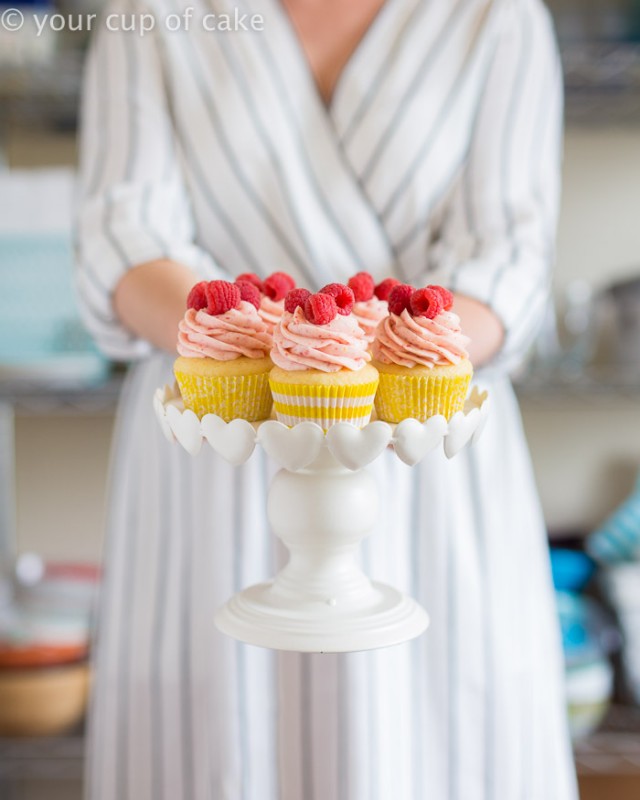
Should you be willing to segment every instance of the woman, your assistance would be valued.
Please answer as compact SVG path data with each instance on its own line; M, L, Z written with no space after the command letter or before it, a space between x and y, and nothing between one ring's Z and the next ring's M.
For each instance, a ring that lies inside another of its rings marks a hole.
M137 361L124 391L116 440L104 595L91 726L88 791L91 800L424 800L569 800L576 797L563 709L561 673L543 526L515 401L505 372L523 356L540 320L547 296L557 207L561 108L559 71L549 19L538 0L285 0L210 0L194 5L189 30L167 31L166 17L186 10L184 0L153 0L143 8L116 0L112 13L152 13L157 25L147 36L99 32L87 70L82 147L83 198L79 224L79 289L89 325L105 353ZM480 379L491 390L493 411L482 441L450 462L435 452L418 468L408 469L391 455L375 465L384 490L379 529L367 543L363 555L370 576L402 588L424 604L433 619L429 632L412 643L384 650L338 656L277 653L239 644L214 631L212 613L232 592L273 574L275 558L263 508L268 467L259 454L243 469L232 469L209 452L194 460L163 442L149 408L153 389L170 379L176 327L189 287L198 279L283 269L312 289L366 269L378 280L392 274L411 284L441 283L452 288ZM200 24L205 13L233 13L233 8L263 16L263 31L213 34Z

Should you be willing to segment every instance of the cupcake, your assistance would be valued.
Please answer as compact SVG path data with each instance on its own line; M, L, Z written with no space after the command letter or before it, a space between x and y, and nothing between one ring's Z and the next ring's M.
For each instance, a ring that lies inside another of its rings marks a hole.
M186 316L180 321L177 347L179 356L174 365L174 373L186 408L193 410L200 417L208 413L216 414L227 422L236 418L256 421L269 417L272 405L268 377L272 364L269 354L272 338L258 313L256 302L243 299L242 287L225 281L199 282L188 295Z
M343 292L313 294L303 289L295 289L287 294L284 313L274 332L271 357L274 363L269 379L273 396L276 418L289 427L303 421L314 421L326 431L332 424L343 421L361 428L369 422L378 381L378 373L371 365L366 336L351 313L354 293L342 285Z
M260 300L257 312L267 327L268 332L272 334L284 311L284 299L287 292L295 288L295 280L285 272L274 272L263 281L253 273L243 273L236 278L236 284L251 283L259 292Z
M354 295L353 315L364 332L369 346L373 341L376 328L380 321L388 315L388 304L385 297L381 298L377 296L375 283L371 275L366 272L360 272L349 279L348 284ZM326 291L331 285L320 291ZM382 282L381 287L388 282ZM395 279L387 279L392 281Z
M378 416L382 421L395 422L411 417L424 422L429 417L440 414L448 419L463 408L473 371L466 348L469 339L461 333L459 317L451 310L454 296L447 290L436 285L417 290L401 284L393 288L389 296L389 316L379 323L373 345L373 363L380 373L380 383L375 403Z

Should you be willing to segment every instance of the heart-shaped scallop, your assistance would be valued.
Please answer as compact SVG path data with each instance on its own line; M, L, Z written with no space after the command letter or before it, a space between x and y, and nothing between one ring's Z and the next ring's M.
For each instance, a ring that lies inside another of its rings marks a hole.
M391 428L386 422L376 421L360 429L351 424L344 422L334 424L329 429L326 435L327 444L330 451L339 462L350 470L358 470L372 462L384 451L391 439Z
M234 466L238 466L245 463L254 452L256 441L256 432L252 424L243 419L235 419L227 423L217 415L211 414L206 414L201 421L201 432L210 445L221 457Z
M320 426L312 422L302 422L290 428L275 420L271 420L261 424L258 430L258 439L267 454L286 469L292 472L302 469L310 464L317 458L324 443L324 434Z
M487 398L488 394L487 390L480 390L478 386L474 384L471 388L464 404L464 412L467 413L474 408L481 407Z
M472 436L471 439L472 444L476 444L485 428L488 417L491 404L486 391L479 395L478 399L479 405L479 414L480 418L477 427Z
M198 454L201 448L203 440L200 425L200 421L195 413L191 410L180 411L175 405L168 405L166 408L166 417L170 427L177 440L188 453L194 456Z
M462 412L455 413L449 422L449 430L444 442L444 447L445 455L450 459L458 453L469 443L481 420L480 413L480 409L476 407L472 409L466 414Z
M426 454L441 444L448 429L448 424L446 418L440 414L429 418L424 424L413 418L405 419L396 426L393 442L396 453L401 460L409 466L413 466L421 461Z
M164 402L167 403L171 401L181 401L182 399L180 391L178 385L176 381L171 384L164 384Z
M167 440L172 443L176 441L172 431L167 419L165 405L166 391L162 389L157 389L153 398L153 407L162 432Z

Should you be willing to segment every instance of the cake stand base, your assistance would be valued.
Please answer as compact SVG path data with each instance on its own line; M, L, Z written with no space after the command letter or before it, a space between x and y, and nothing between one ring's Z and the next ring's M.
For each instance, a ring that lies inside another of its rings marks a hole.
M233 597L216 613L215 624L222 632L246 643L276 649L317 653L361 651L395 645L413 639L425 631L430 621L425 610L415 601L388 585L371 581L363 571L358 554L361 542L374 531L379 520L378 502L381 489L366 468L391 445L404 464L415 466L432 450L441 446L449 459L479 437L487 417L487 394L473 388L464 408L449 420L433 415L425 423L409 418L393 426L377 420L361 429L342 421L335 424L325 433L315 422L302 422L290 428L273 419L253 423L237 418L228 423L212 413L199 419L192 410L185 410L176 387L165 387L154 394L154 405L162 430L170 441L177 440L189 454L197 455L205 441L226 461L236 466L246 463L258 444L282 468L273 479L267 498L267 514L272 530L288 551L288 560L273 580L249 587ZM392 529L377 534L393 536Z
M419 636L429 626L428 614L418 603L389 586L371 581L371 590L366 603L360 596L356 607L350 607L348 601L341 602L334 599L301 601L289 604L273 590L275 584L271 581L253 586L237 594L219 610L215 618L215 624L222 632L249 644L288 651L334 653L366 650L395 645Z

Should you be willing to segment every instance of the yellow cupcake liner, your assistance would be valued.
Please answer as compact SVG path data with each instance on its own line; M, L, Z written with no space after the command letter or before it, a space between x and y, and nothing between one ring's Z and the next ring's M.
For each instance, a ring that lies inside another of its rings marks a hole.
M252 422L270 418L272 406L272 399L268 379L268 370L260 374L241 376L204 376L176 371L175 375L186 408L193 410L199 418L208 413L216 414L226 422L239 418Z
M470 374L452 377L399 375L381 373L379 386L375 401L376 411L379 419L396 424L407 418L415 418L424 423L430 416L443 415L449 420L456 412L463 410L471 378Z
M325 431L336 422L346 422L362 428L370 421L376 389L378 384L377 380L366 384L344 385L328 385L290 384L274 381L270 381L273 398L273 405L277 420L290 427L304 421L311 421L320 425Z

